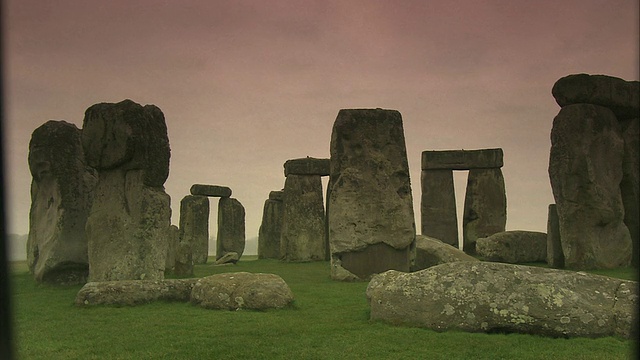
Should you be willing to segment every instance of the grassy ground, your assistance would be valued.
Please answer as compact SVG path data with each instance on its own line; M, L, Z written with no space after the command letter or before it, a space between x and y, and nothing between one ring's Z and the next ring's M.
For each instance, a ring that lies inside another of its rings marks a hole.
M160 302L136 307L105 307L77 308L72 303L80 286L62 288L35 284L23 263L13 267L12 283L15 337L19 359L204 359L212 358L241 359L526 359L628 359L632 342L613 337L596 339L554 339L520 334L474 334L458 332L439 333L422 329L392 326L368 320L368 306L364 293L367 283L343 283L330 280L328 262L286 264L273 260L249 260L245 257L235 266L216 267L207 264L196 267L196 277L217 273L239 271L274 273L279 275L289 284L296 298L294 308L261 312L251 311L218 311L202 309L189 304ZM628 269L617 272L627 279L635 272Z

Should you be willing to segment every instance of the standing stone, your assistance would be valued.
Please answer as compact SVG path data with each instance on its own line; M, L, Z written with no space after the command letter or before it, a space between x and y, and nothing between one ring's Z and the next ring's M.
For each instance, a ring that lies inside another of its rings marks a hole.
M302 261L324 261L326 256L325 235L325 219L321 175L301 175L289 174L286 178L284 189L283 212L283 218L280 243L280 254L282 260L291 262Z
M471 169L468 174L467 186L464 205L463 226L463 250L468 254L476 254L475 244L477 239L490 236L496 233L505 231L506 221L506 195L503 175L500 168L492 168L490 169Z
M193 253L192 248L190 243L186 241L184 242L180 241L177 246L174 268L174 273L179 276L183 276L188 277L194 275L194 270Z
M151 280L163 279L168 242L167 235L171 217L170 200L163 187L169 172L170 149L164 116L160 109L152 105L140 106L129 99L116 104L108 103L95 104L86 110L83 124L82 143L88 165L98 169L99 179L94 200L86 227L88 241L89 281L100 281L146 279Z
M427 236L439 239L445 243L453 246L459 248L455 192L453 177L453 170L438 169L436 170L423 170L421 174L422 197L421 198L421 233Z
M283 191L272 191L269 195L269 199L266 200L264 204L262 222L259 230L258 247L258 258L263 259L280 259L280 241L282 229L283 215L283 204L282 199L283 195Z
M29 147L29 167L33 178L31 185L31 206L29 216L30 225L27 246L27 255L28 265L36 281L58 284L80 284L86 282L89 269L87 251L87 239L84 229L93 199L93 193L97 180L97 172L85 165L81 139L81 131L75 125L62 121L48 121L33 132Z
M216 245L216 261L227 253L232 252L237 253L239 258L241 257L245 247L245 210L241 203L236 198L226 198L224 197L219 199L218 210L218 229Z
M632 265L638 268L640 249L640 144L640 119L635 119L625 120L620 122L624 144L624 150L622 170L623 174L620 189L625 212L624 218L624 222L630 232L632 243Z
M550 204L548 208L547 235L547 262L550 267L560 269L564 268L564 257L560 235L560 225L557 210L557 206L554 204Z
M194 195L187 195L181 200L180 209L180 242L189 242L193 253L192 258L194 264L203 264L207 263L209 243L209 200L206 196Z
M361 280L390 269L409 271L415 255L415 226L410 182L402 119L399 111L376 109L360 109L356 110L340 110L333 127L330 150L331 156L331 171L328 201L328 223L331 254L331 277L337 280Z
M178 227L174 225L171 225L168 230L167 239L168 237L168 242L167 255L165 261L165 270L173 270L175 266L177 250L180 239L180 231Z
M559 217L561 238L566 267L572 269L614 268L628 265L631 259L632 245L630 234L624 223L624 210L620 187L623 171L624 142L620 134L620 129L614 113L606 107L588 104L577 104L563 107L554 120L551 135L551 147L549 165L549 174Z

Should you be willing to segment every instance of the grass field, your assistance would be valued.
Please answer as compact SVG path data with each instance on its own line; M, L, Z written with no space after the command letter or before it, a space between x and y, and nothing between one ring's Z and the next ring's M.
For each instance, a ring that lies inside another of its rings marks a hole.
M18 359L298 359L604 359L629 359L633 342L613 337L594 339L556 339L516 334L474 334L459 332L438 333L430 330L392 326L382 323L369 321L368 306L364 293L368 283L343 283L330 280L328 262L288 264L273 260L248 261L245 257L235 266L215 267L209 264L196 266L196 277L218 273L239 271L273 273L280 275L290 286L296 298L293 308L261 312L251 311L219 311L202 309L189 304L159 302L136 307L101 307L79 308L72 305L79 286L62 288L36 284L23 263L13 264L12 278L14 329ZM615 270L609 275L633 279L635 272L629 269Z

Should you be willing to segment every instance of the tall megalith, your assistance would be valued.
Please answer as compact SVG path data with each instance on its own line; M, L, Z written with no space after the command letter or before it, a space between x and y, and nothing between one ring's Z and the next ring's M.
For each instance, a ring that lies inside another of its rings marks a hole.
M283 218L283 191L272 191L264 204L262 221L259 229L258 248L258 257L261 259L280 259L280 242Z
M227 254L233 252L240 258L245 248L245 210L243 206L237 199L228 197L223 197L219 199L218 208L218 229L216 243L216 260L218 260Z
M632 262L633 266L638 267L639 263L640 247L640 118L635 118L620 121L622 136L624 143L624 150L622 170L623 174L620 187L622 199L625 211L624 222L630 232L633 247Z
M180 231L179 242L188 242L192 252L192 260L194 264L204 264L207 262L209 245L209 218L210 206L208 197L200 195L187 195L181 200L180 207L180 223L179 227Z
M62 121L51 120L34 130L29 145L28 163L32 175L31 192L31 206L29 216L29 233L27 245L27 258L29 268L37 281L58 284L78 284L86 282L89 269L87 253L87 239L85 233L85 226L93 198L94 191L97 180L97 173L85 164L81 140L81 131L75 125Z
M87 221L86 230L88 241L89 281L102 281L136 279L163 279L167 252L171 213L170 198L166 193L163 185L169 174L170 150L166 124L162 111L154 105L142 106L130 100L125 100L119 103L102 103L93 105L86 110L83 124L82 143L88 165L98 170L99 178L92 207Z
M402 118L398 111L378 109L348 109L339 111L333 127L330 149L331 156L330 163L331 170L328 194L328 227L331 257L331 277L337 280L361 280L390 269L409 271L415 255L415 224Z

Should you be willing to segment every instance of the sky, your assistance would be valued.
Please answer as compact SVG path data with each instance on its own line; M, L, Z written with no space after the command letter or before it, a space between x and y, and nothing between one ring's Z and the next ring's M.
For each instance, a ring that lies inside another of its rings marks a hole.
M552 121L560 109L551 95L551 87L560 77L576 73L605 74L629 80L639 80L639 2L635 0L453 0L442 1L280 0L195 1L125 0L61 0L53 2L30 0L4 0L4 17L5 171L8 233L27 234L31 177L26 160L32 131L49 120L66 120L81 128L85 109L96 103L126 100L158 106L165 115L171 149L170 175L164 186L171 199L173 224L179 224L179 204L194 183L229 186L246 211L246 238L257 237L268 192L284 187L283 165L286 160L308 156L328 159L332 127L340 108L382 108L399 110L403 119L418 234L420 230L420 157L423 150L503 148L507 205L507 230L546 231L548 204L554 203L547 171ZM456 172L455 179L459 215L465 198L466 172ZM217 201L211 200L210 235L216 234Z

